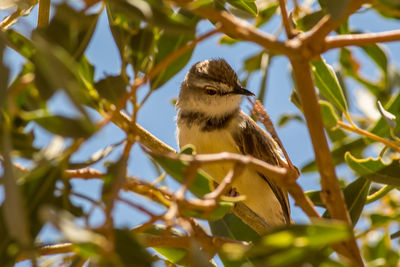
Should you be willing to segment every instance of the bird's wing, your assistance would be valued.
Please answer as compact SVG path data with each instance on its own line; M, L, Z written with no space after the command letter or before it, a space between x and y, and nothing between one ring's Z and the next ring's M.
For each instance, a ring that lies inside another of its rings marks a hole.
M274 140L259 126L248 116L241 111L240 116L241 121L240 128L233 137L238 147L242 154L249 155L264 161L270 164L280 166L282 162L281 150ZM260 173L258 173L268 184L281 205L285 220L288 225L291 221L290 216L290 210L287 192L282 189L272 180Z

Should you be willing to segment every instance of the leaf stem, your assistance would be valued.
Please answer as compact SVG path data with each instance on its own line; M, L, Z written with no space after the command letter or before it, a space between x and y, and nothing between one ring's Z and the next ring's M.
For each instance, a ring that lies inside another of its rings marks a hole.
M391 141L376 135L372 133L362 129L354 125L350 125L345 123L342 121L338 121L338 125L342 128L348 131L357 133L364 136L376 141L382 143L388 147L391 148L397 152L400 153L400 147L395 143Z
M281 11L282 23L285 29L286 33L288 39L292 39L295 35L292 30L290 22L288 16L286 8L286 5L285 0L279 0L280 9Z

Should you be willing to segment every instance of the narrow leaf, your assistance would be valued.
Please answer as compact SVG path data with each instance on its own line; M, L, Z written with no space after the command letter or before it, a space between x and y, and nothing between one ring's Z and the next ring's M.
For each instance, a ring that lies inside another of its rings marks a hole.
M320 59L312 62L313 68L313 72L314 80L321 94L329 101L341 111L344 112L347 110L347 103L343 93L343 91L332 67L326 63L324 59L320 57Z

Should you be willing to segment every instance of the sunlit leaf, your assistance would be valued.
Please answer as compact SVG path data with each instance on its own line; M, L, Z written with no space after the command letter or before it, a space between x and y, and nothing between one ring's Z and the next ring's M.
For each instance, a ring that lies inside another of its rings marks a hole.
M336 107L341 111L344 112L347 110L347 103L345 98L341 87L334 71L332 67L326 63L324 59L320 58L319 60L312 61L313 68L313 72L314 80L321 94Z
M378 101L378 109L383 118L384 118L391 128L395 128L396 126L396 116L384 109L380 101Z
M400 186L400 159L394 159L390 164L385 164L380 158L376 159L369 158L365 159L358 159L353 156L348 152L345 155L346 162L350 168L358 174L374 182L386 184L396 186Z
M267 6L261 10L259 10L259 12L256 18L256 27L260 27L266 23L275 15L277 11L279 6L277 3L271 2L267 2Z
M322 117L323 121L325 127L330 128L337 126L338 120L338 118L334 110L334 109L330 103L326 101L320 100L319 103Z

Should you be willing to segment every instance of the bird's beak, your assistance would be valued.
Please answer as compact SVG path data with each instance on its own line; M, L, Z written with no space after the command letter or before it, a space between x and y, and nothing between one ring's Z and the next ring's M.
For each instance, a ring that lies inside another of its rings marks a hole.
M239 85L236 85L234 88L232 93L235 94L239 94L249 96L255 96L255 94L254 94L248 90L244 88Z

